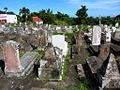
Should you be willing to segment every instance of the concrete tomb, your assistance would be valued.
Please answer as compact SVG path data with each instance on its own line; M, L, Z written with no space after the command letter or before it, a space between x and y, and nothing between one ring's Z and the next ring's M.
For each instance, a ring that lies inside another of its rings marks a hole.
M101 27L99 26L94 26L92 32L92 45L100 45L101 43Z

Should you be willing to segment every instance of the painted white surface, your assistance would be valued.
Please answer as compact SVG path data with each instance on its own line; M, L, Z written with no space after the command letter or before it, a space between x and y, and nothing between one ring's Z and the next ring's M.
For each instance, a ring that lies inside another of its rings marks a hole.
M62 49L63 56L64 55L66 55L68 50L68 44L65 40L65 36L63 35L52 35L52 43L54 47L58 47L58 48Z
M101 43L101 27L99 26L95 26L93 27L92 36L92 45L100 45Z
M4 14L0 14L0 20L7 20L7 23L17 23L17 16L16 15Z

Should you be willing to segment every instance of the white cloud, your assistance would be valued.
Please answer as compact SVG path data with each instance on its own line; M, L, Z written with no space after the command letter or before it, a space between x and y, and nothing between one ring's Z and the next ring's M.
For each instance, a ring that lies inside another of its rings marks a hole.
M92 1L88 0L69 0L68 3L68 4L72 5L77 8L81 6L81 5L85 5L88 7L86 8L90 8L97 9L95 8L100 9L112 10L116 10L120 8L120 0L107 0L109 1L105 0L96 0Z

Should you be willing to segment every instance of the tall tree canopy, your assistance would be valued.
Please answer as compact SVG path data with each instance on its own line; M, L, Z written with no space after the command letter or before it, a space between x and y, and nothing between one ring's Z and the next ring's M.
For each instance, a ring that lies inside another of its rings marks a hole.
M51 24L54 23L54 16L52 10L48 9L44 10L46 9L43 9L39 11L38 15L41 19L42 17L42 19L44 22L45 23Z
M7 12L8 8L6 7L4 7L5 12Z
M78 16L78 20L81 21L78 23L85 24L86 24L87 20L87 15L88 17L87 10L89 9L85 8L87 7L82 5L81 8L82 9L80 9L76 12L76 16Z
M21 20L22 22L26 22L30 13L30 10L28 8L24 7L23 8L19 10L19 15L21 16Z

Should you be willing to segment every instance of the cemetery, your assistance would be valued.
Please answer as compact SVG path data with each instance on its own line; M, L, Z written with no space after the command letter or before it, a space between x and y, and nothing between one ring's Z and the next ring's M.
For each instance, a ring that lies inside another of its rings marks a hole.
M34 12L30 12L28 8L24 7L19 10L19 15L7 10L6 6L3 11L0 9L0 90L120 90L120 24L119 26L120 20L120 15L114 16L115 17L109 16L100 16L98 17L88 16L87 12L88 8L84 5L81 5L81 8L77 10L75 15L78 17L74 17L67 15L69 14L62 13L58 11L56 13L49 9L43 9L39 11ZM78 3L76 1L74 4ZM115 1L115 3L119 1Z
M48 25L30 26L26 25L25 27L20 26L16 28L15 28L11 25L1 25L0 28L1 32L0 37L0 77L6 79L4 78L9 78L11 81L11 78L22 78L18 80L26 80L31 74L34 79L36 79L39 81L44 81L48 80L51 82L56 81L56 83L59 81L64 81L68 80L70 82L72 79L79 78L77 81L82 80L82 78L91 78L92 80L93 81L89 83L95 82L95 85L91 86L95 89L107 89L120 88L119 81L120 77L119 70L120 72L119 55L120 49L119 38L119 28L113 29L114 28L106 25L102 26L93 26L92 30L91 27L89 32L82 32L84 31L78 29L76 32L69 32L68 28L72 30L72 28L70 27L63 27L52 25ZM69 78L71 74L65 74L66 72L70 73L69 70L73 70L74 74L77 76L73 78ZM74 67L71 69L69 69L72 64L73 63ZM58 28L59 30L60 28L61 32L59 32ZM69 57L68 55L69 52ZM68 59L67 61L65 60ZM67 68L66 70L64 69Z

